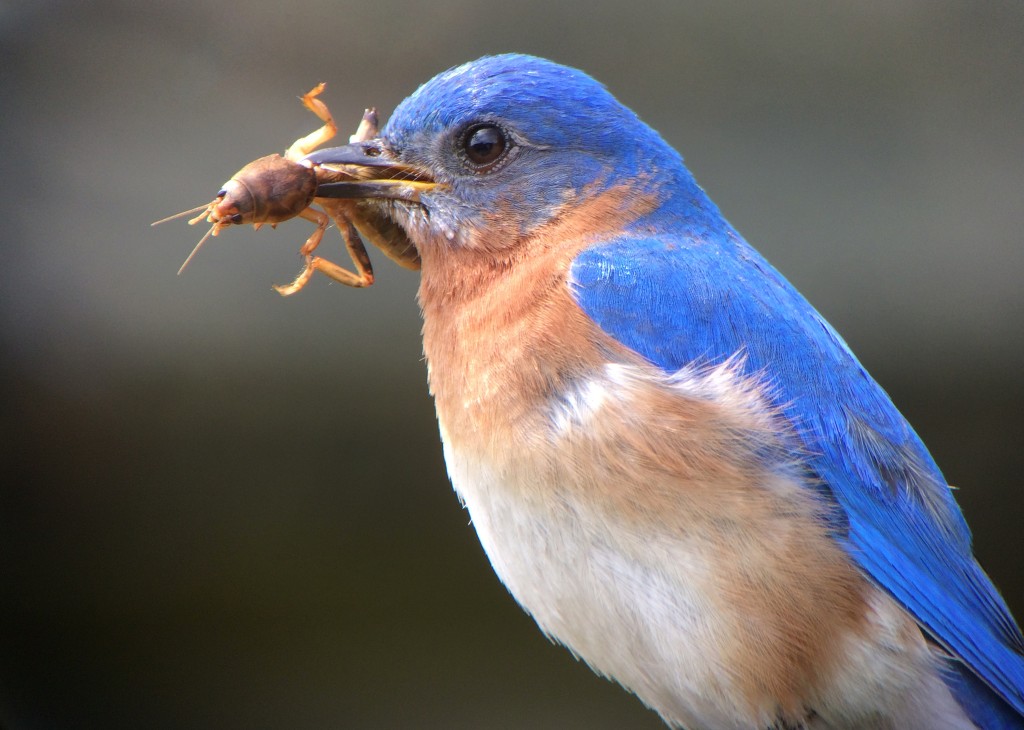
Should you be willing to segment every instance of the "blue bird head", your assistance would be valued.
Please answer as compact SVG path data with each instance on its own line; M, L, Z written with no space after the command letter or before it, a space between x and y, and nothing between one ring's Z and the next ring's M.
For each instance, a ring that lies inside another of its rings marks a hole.
M692 179L677 152L594 79L580 71L528 55L508 54L483 58L449 70L428 81L397 107L378 140L315 152L306 159L317 163L361 165L378 171L360 185L330 184L318 188L319 197L356 197L374 200L405 229L418 248L435 241L494 249L503 248L558 216L560 212L612 187L628 184L636 195L654 192L666 199L685 191L689 200L711 205Z

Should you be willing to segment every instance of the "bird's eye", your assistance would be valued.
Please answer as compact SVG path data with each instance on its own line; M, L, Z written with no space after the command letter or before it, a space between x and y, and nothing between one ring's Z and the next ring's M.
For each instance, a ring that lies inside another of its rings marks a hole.
M492 124L485 124L472 127L467 130L463 137L462 147L467 160L478 172L486 172L492 169L502 158L509 147L508 141L505 133L501 128Z

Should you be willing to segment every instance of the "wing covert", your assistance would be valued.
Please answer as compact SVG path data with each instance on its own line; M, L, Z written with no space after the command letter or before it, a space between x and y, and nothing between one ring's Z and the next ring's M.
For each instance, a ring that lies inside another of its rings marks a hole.
M926 448L880 386L869 376L840 337L796 290L737 234L730 230L712 236L621 237L582 251L572 263L570 283L576 303L605 332L669 373L691 363L718 364L741 352L747 373L767 378L774 398L807 449L809 465L823 481L825 498L835 502L845 518L837 536L860 567L910 611L931 636L957 656L1019 713L1024 714L1024 639L1001 598L971 554L970 533L946 483Z

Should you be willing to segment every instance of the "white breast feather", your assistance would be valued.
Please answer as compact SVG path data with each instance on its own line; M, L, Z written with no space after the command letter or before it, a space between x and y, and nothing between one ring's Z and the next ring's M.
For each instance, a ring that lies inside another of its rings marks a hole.
M723 568L711 542L698 536L666 535L655 529L638 534L636 528L595 512L577 497L581 491L559 489L536 464L572 463L577 436L611 404L619 405L645 387L671 387L682 396L719 400L745 410L763 409L761 395L736 381L736 361L705 372L685 371L653 382L646 373L632 366L608 365L599 376L580 382L546 414L552 437L545 442L550 451L512 460L499 467L472 453L452 449L441 422L448 471L496 573L545 633L564 644L597 671L622 683L672 724L693 728L745 729L771 722L775 707L748 708L737 701L730 669L720 659L725 638L715 616ZM850 670L837 677L834 695L821 698L834 723L819 718L811 727L865 727L861 711L847 712L850 698L860 707L906 700L873 693L870 685L923 691L944 715L933 727L971 727L933 672L919 677L921 664L931 666L928 657L909 659L890 649L891 666L874 666L871 656L880 646L851 637L848 648ZM879 592L877 613L880 627L902 610ZM904 714L905 727L915 727L917 711L910 708ZM567 480L584 478L570 467L561 474ZM785 491L800 485L780 483L764 486ZM878 643L895 641L880 628ZM896 727L881 719L875 728ZM772 416L764 410L765 425Z

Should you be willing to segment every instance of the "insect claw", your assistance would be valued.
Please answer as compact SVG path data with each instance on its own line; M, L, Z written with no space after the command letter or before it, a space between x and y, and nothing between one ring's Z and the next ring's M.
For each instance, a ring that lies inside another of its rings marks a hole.
M365 110L361 121L355 134L351 135L349 139L351 143L355 143L368 140L377 136L379 132L379 123L376 109L371 107Z

